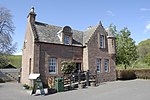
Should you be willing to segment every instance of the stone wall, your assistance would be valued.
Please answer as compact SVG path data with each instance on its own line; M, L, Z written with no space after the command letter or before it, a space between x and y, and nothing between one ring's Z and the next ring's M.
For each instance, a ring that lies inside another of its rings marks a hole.
M71 61L79 63L81 63L81 69L83 69L82 65L83 63L83 51L82 47L74 46L67 45L69 46L58 44L54 44L42 43L38 43L35 45L40 45L40 51L39 58L40 60L39 65L39 69L42 79L46 85L47 83L47 78L50 77L58 77L62 76L61 67L61 62L66 61ZM57 67L56 71L57 70L56 74L50 74L49 71L49 58L51 57L55 57L57 60Z
M83 49L88 50L84 52L84 56L83 59L89 58L88 59L88 61L85 61L84 59L84 63L88 63L88 64L83 64L85 65L84 67L89 69L91 74L95 74L96 69L97 71L96 61L97 57L99 59L101 59L101 71L96 74L98 74L97 78L98 76L98 82L107 81L111 81L116 79L115 64L115 55L112 54L111 56L108 52L108 43L106 34L107 34L103 28L104 27L100 26L95 30L95 32L90 38L87 44L86 48ZM105 44L104 48L100 48L99 40L99 36L98 35L100 34L104 34L105 36ZM109 71L107 72L105 72L104 65L104 60L107 59L109 60ZM87 67L86 65L87 65L89 66ZM88 54L88 58L87 56ZM84 58L85 57L87 58Z
M26 30L24 42L23 46L22 57L22 64L21 79L21 83L24 84L30 84L30 81L28 80L30 72L31 73L33 73L34 61L34 57L33 59L34 55L33 56L34 52L34 37L32 31L31 23L29 23L27 24L27 28Z

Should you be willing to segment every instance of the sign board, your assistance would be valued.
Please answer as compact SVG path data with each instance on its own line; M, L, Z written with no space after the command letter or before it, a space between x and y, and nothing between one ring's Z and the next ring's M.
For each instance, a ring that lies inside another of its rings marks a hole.
M30 74L29 77L29 79L33 80L37 79L40 75L41 74Z
M45 95L44 88L43 89L43 84L40 78L39 77L35 80L33 81L35 81L34 84L33 89L31 95L36 93L36 90L39 89L40 89L41 95Z

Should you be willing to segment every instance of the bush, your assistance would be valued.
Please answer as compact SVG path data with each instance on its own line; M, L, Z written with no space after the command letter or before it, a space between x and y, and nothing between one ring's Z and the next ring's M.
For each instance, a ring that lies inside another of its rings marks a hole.
M65 73L65 75L73 73L76 69L76 64L75 63L70 61L70 62L65 61L61 63L62 67L61 66L61 71L62 71L64 75Z
M150 69L133 69L131 70L116 70L116 73L117 79L126 80L138 78L143 79L150 79Z
M26 84L25 84L22 86L26 89L30 89L30 86Z
M150 79L150 69L136 69L134 70L137 77L137 78L144 79Z
M136 75L133 70L120 70L118 71L117 70L117 74L119 72L120 73L116 76L118 76L117 79L123 80L127 80L136 79Z
M0 83L5 83L5 81L4 80L0 78Z

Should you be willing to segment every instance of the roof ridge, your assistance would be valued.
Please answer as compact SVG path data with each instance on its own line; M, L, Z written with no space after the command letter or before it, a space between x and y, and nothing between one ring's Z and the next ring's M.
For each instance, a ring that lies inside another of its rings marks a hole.
M55 43L60 44L60 40L57 35L58 32L64 27L66 26L60 27L62 26L51 25L39 22L36 21L34 25L35 25L37 32L36 31L37 35L38 33L39 41L51 43ZM73 45L77 44L81 44L79 45L83 44L83 33L85 32L77 30L73 29L72 28L72 32L76 34L73 34L73 39L77 42Z
M35 23L39 25L48 26L53 26L63 28L62 26L60 26L49 24L37 21ZM71 29L74 31L85 32L80 30L75 29ZM65 27L66 26L68 25L63 26Z
M42 25L49 25L43 22L35 21L35 24Z

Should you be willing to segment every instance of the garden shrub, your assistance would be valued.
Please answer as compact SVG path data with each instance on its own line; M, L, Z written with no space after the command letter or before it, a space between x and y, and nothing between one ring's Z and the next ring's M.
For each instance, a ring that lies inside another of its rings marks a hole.
M136 76L133 70L123 70L120 74L120 78L123 80L127 80L136 79Z
M146 79L150 79L150 69L133 69L129 70L116 70L116 73L117 79L124 80L137 79L135 78Z
M22 86L26 89L30 89L30 86L26 84L25 84Z
M134 70L137 77L137 78L144 79L150 79L150 69L136 69Z

